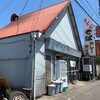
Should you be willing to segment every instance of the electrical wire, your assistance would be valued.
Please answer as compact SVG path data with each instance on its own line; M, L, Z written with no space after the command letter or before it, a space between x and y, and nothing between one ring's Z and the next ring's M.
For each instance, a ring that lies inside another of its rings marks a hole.
M86 1L87 3L93 11L97 17L98 17L97 13L95 11L92 7L87 0Z
M22 10L19 15L20 16L21 16L27 5L29 0L26 0L26 1L23 8L22 9Z
M41 8L43 0L41 0L39 12L37 12L38 14L37 18L36 16L37 19L38 20ZM61 26L59 26L62 31L66 37L66 33ZM35 27L37 23L37 20L33 29L32 27L33 30ZM67 36L68 40L70 40L70 43L72 43L71 41ZM57 31L58 30L54 31L59 35ZM65 40L64 42L62 38L62 40L65 44ZM72 45L75 47L75 45L73 44ZM61 38L60 35L59 37ZM34 16L34 18L35 18L35 17ZM34 20L33 19L33 21L34 21ZM33 27L33 24L32 25Z
M37 23L40 13L42 6L43 0L41 0L38 10L35 16L32 21L31 31L36 27ZM36 20L37 20L34 26L33 25L34 19L37 18Z
M26 1L23 8L22 9L21 13L20 11L19 18L21 16L25 9L27 5L29 0L26 0ZM18 17L17 24L17 33L18 35L19 27L19 19Z
M40 11L42 4L43 1L41 0L40 7L37 19L38 20L40 12ZM60 25L60 27L64 34L66 33L61 27ZM55 32L58 34L58 32L56 30ZM62 38L62 40L65 44L65 40L64 42ZM36 24L35 25L33 29L35 28ZM61 38L60 35L59 37ZM73 43L72 45L74 46ZM56 10L57 10L57 9L56 8ZM35 18L35 17L34 16L34 18ZM33 19L33 21L34 21L34 20ZM37 21L36 22L37 24ZM32 25L33 27L33 24ZM70 40L70 42L71 42L71 41Z
M0 12L0 16L6 9L8 9L10 5L15 1L13 0L11 0L7 6Z
M81 5L77 0L74 0L83 11L90 17L97 26L99 26L99 25L90 15Z
M83 2L85 7L89 12L89 14L90 12L93 17L93 13L91 11L89 5L88 7L86 2L83 1L85 0L81 0L83 5Z

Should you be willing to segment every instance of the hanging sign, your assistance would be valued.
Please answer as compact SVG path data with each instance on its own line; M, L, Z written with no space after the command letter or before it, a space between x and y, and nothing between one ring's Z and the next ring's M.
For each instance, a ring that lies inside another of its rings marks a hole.
M76 65L76 61L70 60L70 65L71 67L75 67Z
M85 18L84 21L84 51L85 55L95 56L95 39L94 35L95 33L94 29L93 20L90 18Z

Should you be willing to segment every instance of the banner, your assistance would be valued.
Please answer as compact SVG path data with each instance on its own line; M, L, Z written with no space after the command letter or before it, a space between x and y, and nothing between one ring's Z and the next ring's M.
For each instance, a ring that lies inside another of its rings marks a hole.
M96 55L99 56L100 56L100 40L96 40Z
M95 32L93 22L94 21L90 18L85 18L84 21L84 51L85 55L94 56L95 56L96 52L95 54L95 34L94 36Z
M96 26L96 37L100 37L100 26Z

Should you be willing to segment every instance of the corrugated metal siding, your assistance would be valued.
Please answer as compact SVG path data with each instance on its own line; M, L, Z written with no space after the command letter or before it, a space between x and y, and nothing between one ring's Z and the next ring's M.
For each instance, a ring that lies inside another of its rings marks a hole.
M40 41L37 42L36 56L36 96L38 96L42 95L46 92L45 89L45 77L46 79L45 75L46 71L45 70L45 46L44 42Z
M50 34L50 37L62 43L71 47L72 48L77 50L77 46L74 35L74 31L72 25L69 14L68 9L67 9L60 15L62 16L59 16L56 20L56 22L51 26L53 27L50 27L46 34L46 36L47 38Z
M30 38L29 35L22 35L24 36L20 36L9 38L4 39L0 40L0 76L5 77L11 86L16 87L30 87L31 85L31 69L32 71L31 66L32 68L31 59L31 54L29 54L29 52L31 48L29 46L30 42Z
M34 63L34 58L32 58L34 54L34 48L33 49L32 54L29 54L30 50L31 52L30 41L30 35L28 34L26 35L24 35L13 37L0 40L0 76L1 76L7 79L7 80L11 86L15 87L28 88L26 87L30 88L31 86L32 80L31 82L32 76L32 63ZM45 46L44 42L40 41L39 41L37 42L36 43L36 59L35 57L36 65L36 96L39 96L45 93L46 92L45 89ZM33 48L34 46L34 42L32 45Z

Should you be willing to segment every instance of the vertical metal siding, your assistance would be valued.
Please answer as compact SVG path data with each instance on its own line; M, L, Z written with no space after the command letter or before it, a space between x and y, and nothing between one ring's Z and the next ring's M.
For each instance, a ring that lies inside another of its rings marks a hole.
M37 43L36 56L36 96L39 96L44 94L45 92L45 45L43 41L38 41Z
M74 32L72 24L68 10L67 8L56 20L55 23L51 26L47 32L46 36L48 39L48 35L49 36L54 39L57 40L57 41L69 46L72 48L77 50L77 45L75 39Z
M21 35L23 36L18 36L4 39L0 40L0 76L5 77L11 86L16 87L30 87L31 85L31 58L30 49L31 49L29 45L30 45L30 39L29 35Z

